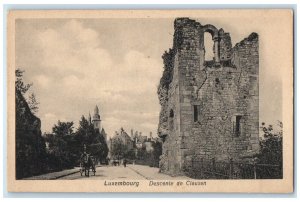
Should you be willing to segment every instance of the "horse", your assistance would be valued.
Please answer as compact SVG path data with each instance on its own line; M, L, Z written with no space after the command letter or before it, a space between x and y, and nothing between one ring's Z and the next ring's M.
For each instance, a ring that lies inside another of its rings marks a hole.
M82 177L82 173L85 172L85 176L89 177L89 172L91 168L94 175L95 176L96 169L95 168L95 164L92 156L86 153L84 153L83 155L82 153L80 164L81 170L80 168L80 172Z

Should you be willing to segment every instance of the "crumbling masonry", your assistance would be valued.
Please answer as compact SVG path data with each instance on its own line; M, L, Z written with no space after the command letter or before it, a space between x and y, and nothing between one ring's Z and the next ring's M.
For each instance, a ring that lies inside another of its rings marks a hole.
M259 149L259 90L258 86L259 70L258 39L258 35L254 33L232 47L230 34L211 25L202 25L198 22L187 18L177 18L174 23L175 31L174 35L173 48L166 52L162 57L164 61L164 71L158 89L158 94L161 108L158 132L163 141L163 152L160 162L160 168L161 172L177 175L184 174L195 160L208 160L213 159L217 162L230 160L238 161L248 158L258 153ZM205 61L204 32L210 33L214 42L213 50L214 56L213 61Z

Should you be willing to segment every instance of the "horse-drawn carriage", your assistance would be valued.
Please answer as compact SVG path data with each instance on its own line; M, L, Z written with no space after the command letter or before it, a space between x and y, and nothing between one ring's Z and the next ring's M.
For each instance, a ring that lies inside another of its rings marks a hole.
M95 165L95 161L94 157L86 153L85 153L83 154L82 155L80 159L80 171L81 177L85 172L85 176L89 177L89 176L90 168L91 170L94 174L95 177L96 170Z
M120 166L120 160L115 159L113 160L112 161L112 165L115 166Z

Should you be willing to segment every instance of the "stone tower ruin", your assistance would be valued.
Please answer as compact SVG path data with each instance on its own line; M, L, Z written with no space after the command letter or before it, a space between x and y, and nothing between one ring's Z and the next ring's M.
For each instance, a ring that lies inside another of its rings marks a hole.
M163 54L164 70L158 89L158 95L161 106L158 134L163 141L163 152L160 162L160 168L161 172L177 175L183 174L195 160L199 159L221 161L239 161L250 158L259 152L259 70L258 35L254 33L232 47L230 34L212 25L202 25L194 20L187 18L177 18L174 23L174 33L173 48ZM205 61L204 32L210 33L214 43L213 50L214 56L212 61Z

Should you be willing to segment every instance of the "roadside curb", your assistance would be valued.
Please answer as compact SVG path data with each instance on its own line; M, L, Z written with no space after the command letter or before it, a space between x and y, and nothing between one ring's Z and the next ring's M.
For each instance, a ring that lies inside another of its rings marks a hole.
M138 171L129 166L128 165L129 168L141 176L148 180L151 180L151 178L149 178L142 174Z
M81 172L80 171L79 169L77 170L62 174L58 174L55 176L50 176L48 177L44 176L48 174L46 174L38 176L34 176L26 178L21 179L24 180L54 180L67 176L77 173Z
M79 169L78 171L74 171L70 173L58 176L56 176L52 178L48 179L50 180L53 180L61 178L67 176L80 172Z
M178 180L176 179L182 180L186 180L193 179L183 175L173 176L166 173L156 173L160 175L161 174L169 177L163 179L169 180L173 180L175 179ZM149 176L148 174L148 178L146 175L142 174L142 172L138 171L138 169L133 168L135 167L128 166L129 168L141 176L148 180L160 179L158 175L156 178L151 175Z

